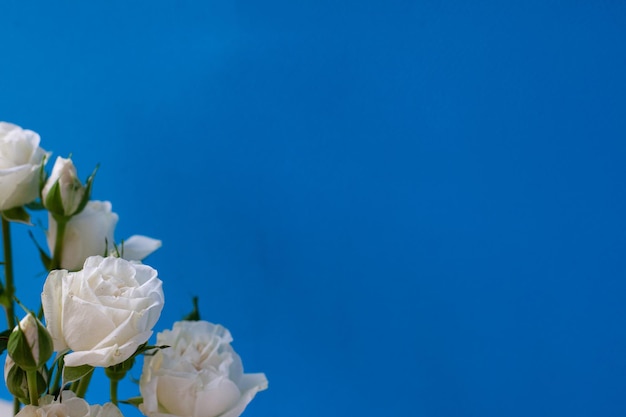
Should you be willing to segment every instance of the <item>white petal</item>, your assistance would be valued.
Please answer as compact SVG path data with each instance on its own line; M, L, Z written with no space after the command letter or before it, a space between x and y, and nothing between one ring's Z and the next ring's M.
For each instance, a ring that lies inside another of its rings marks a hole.
M268 381L263 373L259 373L257 374L246 374L244 375L240 384L240 389L244 386L248 387L242 394L235 406L218 417L237 417L241 415L246 407L258 392L267 389L268 385Z
M122 257L127 260L140 261L144 259L162 246L162 241L145 236L139 235L134 235L123 242L122 253Z

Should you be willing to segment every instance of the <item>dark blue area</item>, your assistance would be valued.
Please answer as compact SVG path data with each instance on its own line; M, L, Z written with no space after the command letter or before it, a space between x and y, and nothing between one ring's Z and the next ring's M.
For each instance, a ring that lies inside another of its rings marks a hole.
M165 246L147 260L165 280L166 306L157 330L167 328L190 310L190 296L199 295L203 317L229 327L247 371L267 373L271 388L252 401L244 416L615 416L626 415L626 170L626 8L619 1L528 2L504 5L499 2L278 2L93 2L76 4L5 2L0 6L0 118L40 132L44 148L64 157L71 153L83 177L101 162L93 197L110 200L119 216L118 239L139 233L162 239ZM32 280L43 283L39 268L28 263L36 254L23 229L18 229L18 296L36 301L38 293L23 294ZM94 399L106 401L105 385L93 388Z

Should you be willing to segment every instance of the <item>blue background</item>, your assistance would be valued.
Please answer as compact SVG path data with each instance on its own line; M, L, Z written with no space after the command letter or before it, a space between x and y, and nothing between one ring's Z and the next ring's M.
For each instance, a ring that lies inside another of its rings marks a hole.
M191 309L190 298L199 294L203 318L229 327L248 372L266 372L271 388L258 394L243 416L483 416L626 416L626 6L621 1L433 2L316 1L38 2L10 0L0 4L0 118L39 132L45 149L64 157L71 152L83 179L100 162L93 198L109 200L120 217L117 239L139 233L163 239L164 246L147 260L162 276L167 302L157 330L167 328ZM43 278L25 228L16 228L19 297L36 301ZM94 402L107 400L96 384L89 393ZM138 393L129 381L128 396ZM139 415L124 406L125 416Z

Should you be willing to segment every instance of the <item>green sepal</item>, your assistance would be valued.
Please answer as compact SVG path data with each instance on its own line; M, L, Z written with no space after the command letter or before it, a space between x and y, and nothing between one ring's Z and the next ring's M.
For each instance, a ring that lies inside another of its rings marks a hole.
M27 376L26 371L25 371L16 365L12 366L7 374L6 383L7 388L11 394L19 398L22 403L28 404L30 403L29 398L28 385L27 380Z
M135 362L136 353L129 358L121 363L111 366L105 368L105 373L108 378L114 381L119 381L123 379L126 375L129 370L131 370Z
M7 346L9 356L14 360L17 365L25 370L31 370L39 368L37 363L33 355L25 334L18 324L14 330L10 334Z
M20 223L28 225L32 225L29 214L24 208L20 206L21 207L16 207L0 212L1 216L6 220L12 222Z
M15 364L14 364L7 374L7 378L6 383L7 389L23 403L27 404L31 403L29 391L28 387L27 372ZM44 367L41 371L36 371L37 379L37 388L38 396L41 396L47 389L48 370Z
M151 345L147 345L147 343L144 343L144 344L140 346L135 354L135 356L141 354L143 354L147 356L151 356L155 354L157 350L165 349L171 347L168 345L157 345L153 346Z
M84 377L94 371L95 367L88 365L83 365L75 367L64 366L63 369L62 380L63 378L63 385L76 381Z
M43 188L45 187L47 181L48 175L45 169L48 159L48 155L44 155L39 171L39 195L41 200Z
M198 306L198 298L199 297L195 296L192 299L193 309L190 313L183 317L182 321L199 321L201 320Z
M114 381L118 381L124 378L129 370L131 370L135 362L136 355L144 354L149 355L153 354L153 350L168 348L170 346L152 346L147 344L147 342L138 347L134 354L126 360L124 362L105 368L105 373L109 379Z
M131 405L137 407L143 403L143 398L141 397L133 397L125 400L121 400L118 402L125 404Z
M37 333L35 343L37 343L38 353L38 357L34 358L32 350L25 332L22 328L22 322L20 322L10 334L7 346L8 353L17 365L27 371L37 370L44 366L53 353L53 344L51 336L47 330L31 311L29 314L35 322Z
M91 175L87 179L85 185L85 192L81 201L75 212L71 215L75 215L81 212L85 208L91 197L92 186L95 178L96 173L99 168L99 163L95 168Z
M54 183L48 192L43 204L56 220L57 216L65 217L65 213L61 193L58 179Z

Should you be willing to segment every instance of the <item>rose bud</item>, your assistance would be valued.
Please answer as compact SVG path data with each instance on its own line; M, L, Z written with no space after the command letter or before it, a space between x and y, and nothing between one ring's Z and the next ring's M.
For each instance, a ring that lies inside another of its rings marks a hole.
M71 159L67 158L57 157L51 174L42 190L42 202L44 206L55 218L63 218L66 220L82 211L85 207L90 197L90 191L94 176L93 174L88 178L84 187L77 176L76 169Z
M53 351L53 346L52 339L49 333L39 320L35 317L33 313L29 313L14 329L9 338L7 347L8 353L18 366L27 371L40 369L52 355Z
M8 390L22 402L26 404L31 403L30 398L26 371L21 368L7 355L5 362L4 373L5 382ZM48 375L47 368L43 367L42 369L37 371L37 387L38 395L42 395L46 391L47 387Z

